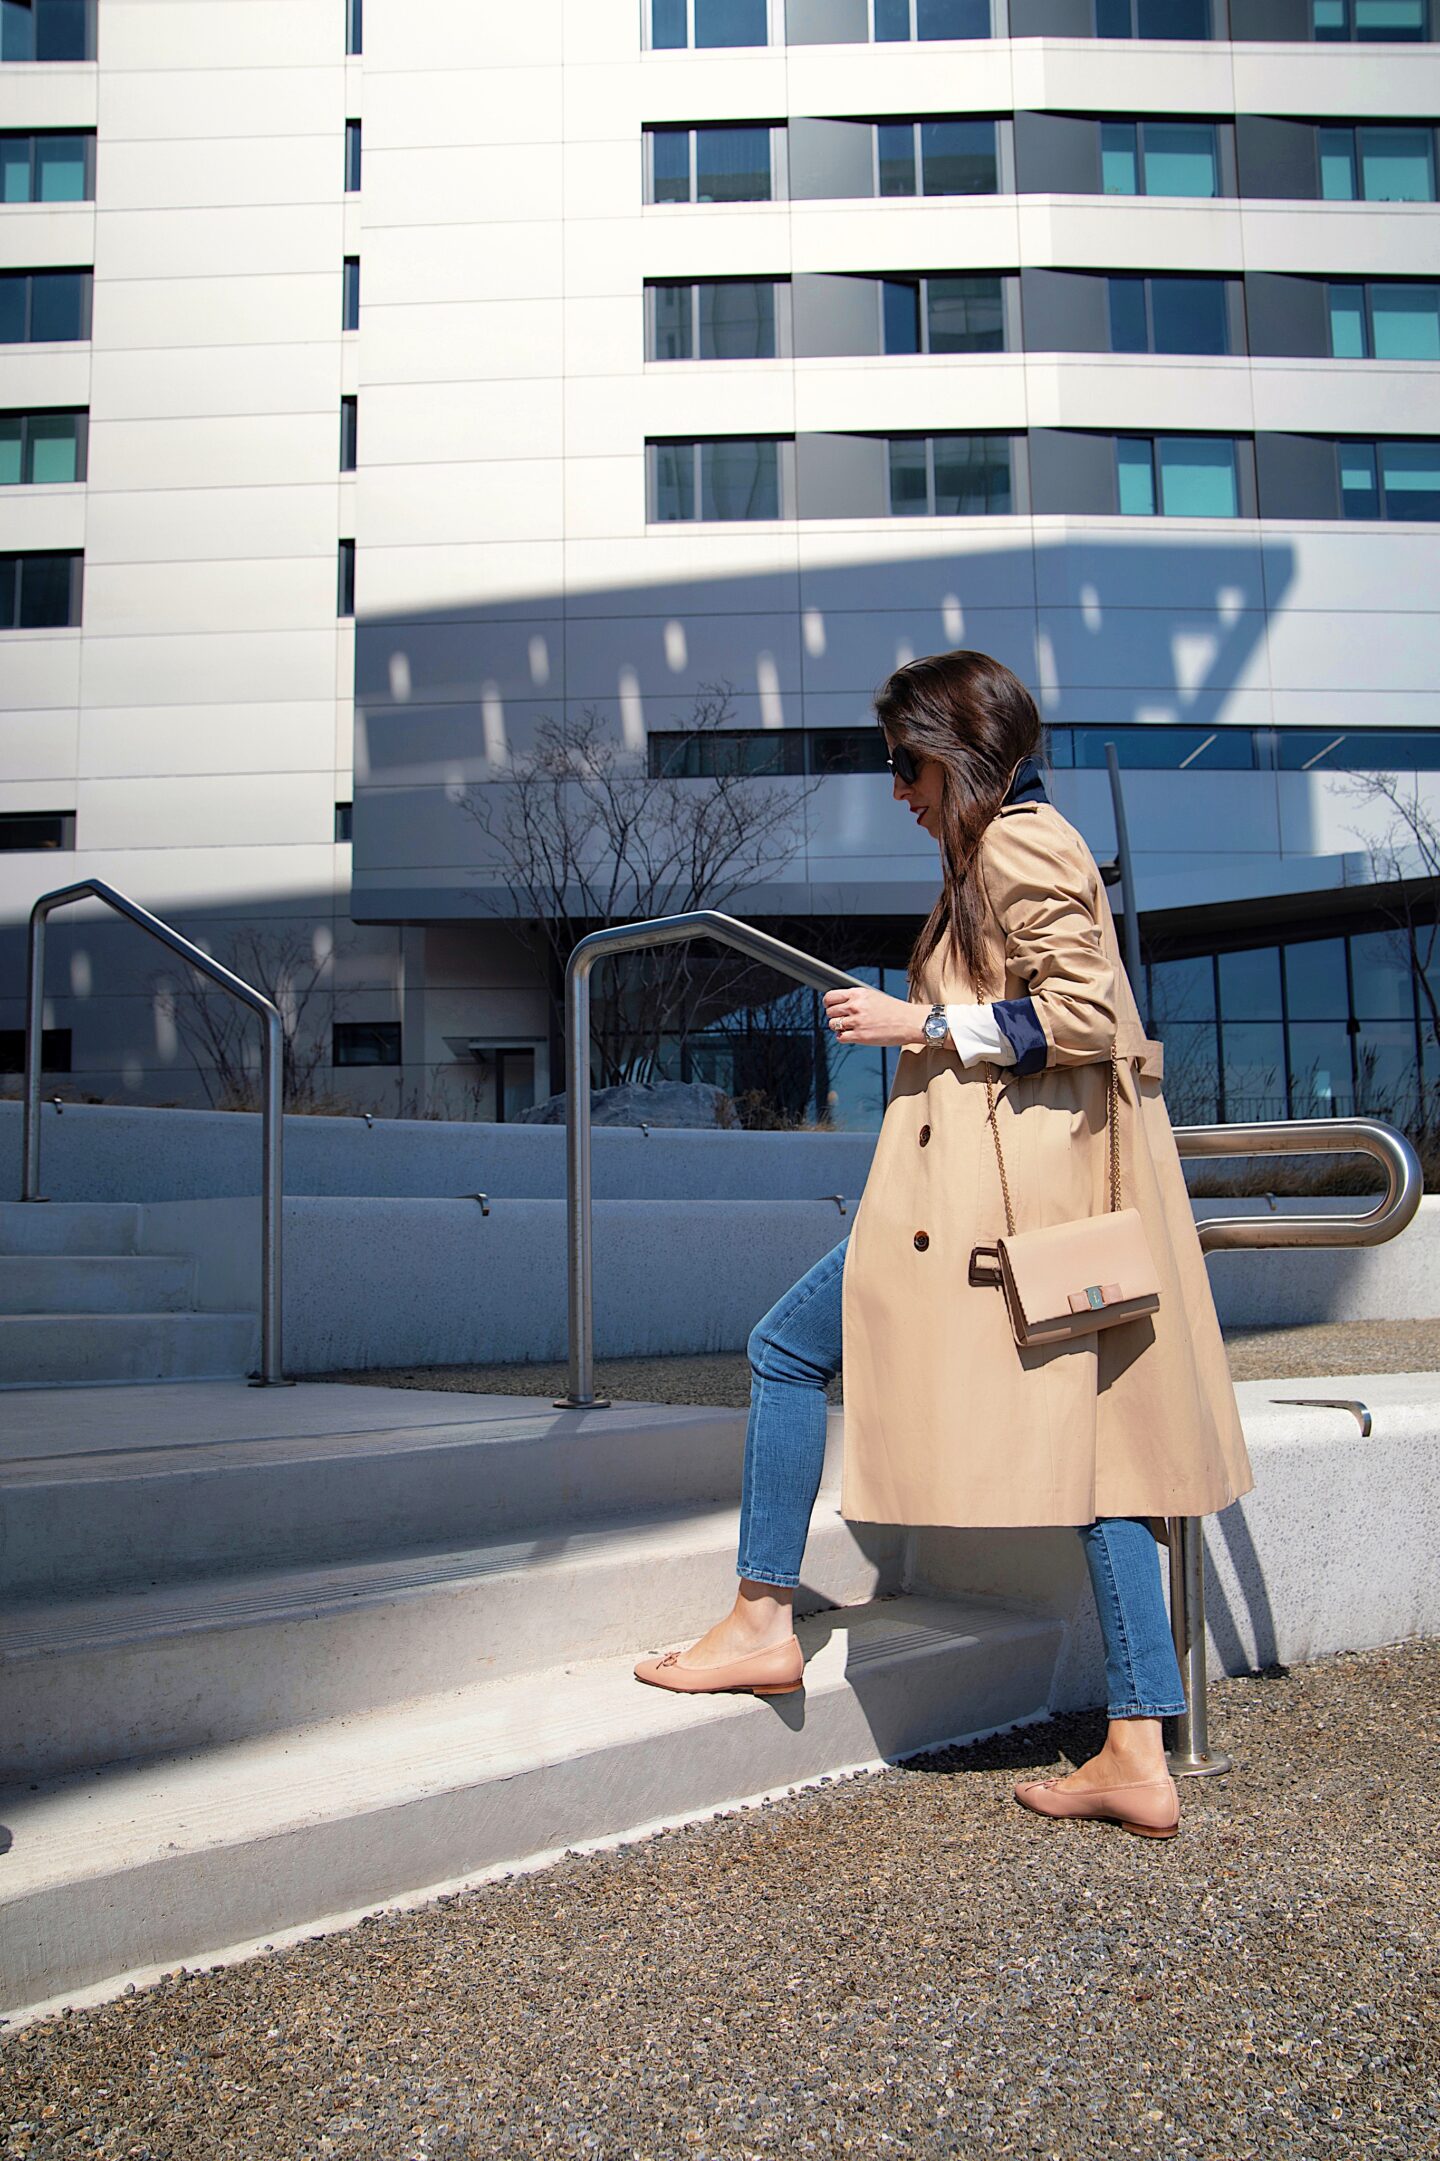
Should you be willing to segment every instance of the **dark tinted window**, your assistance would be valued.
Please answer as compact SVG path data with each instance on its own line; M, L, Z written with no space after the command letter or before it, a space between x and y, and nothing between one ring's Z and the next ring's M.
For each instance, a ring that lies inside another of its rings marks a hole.
M72 1070L72 1032L69 1028L43 1029L41 1040L41 1072L53 1074L69 1074ZM23 1028L0 1028L0 1074L17 1075L24 1073L26 1038Z
M401 1062L401 1025L397 1022L337 1023L333 1031L332 1058L334 1066L398 1066Z

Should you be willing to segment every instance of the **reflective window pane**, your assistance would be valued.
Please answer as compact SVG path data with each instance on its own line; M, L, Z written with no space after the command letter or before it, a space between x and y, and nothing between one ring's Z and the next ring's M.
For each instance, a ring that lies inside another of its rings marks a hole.
M1330 200L1353 200L1356 196L1354 129L1322 127L1317 130L1321 197Z
M1163 1086L1167 1109L1174 1125L1217 1123L1220 1117L1217 1034L1214 1024L1176 1022L1155 1031L1163 1042L1164 1056Z
M951 278L930 278L926 280L927 326L928 350L933 353L960 353L1004 350L1003 289L999 277Z
M915 138L914 123L878 123L876 129L878 170L878 191L881 196L914 195L916 191L915 178Z
M768 200L771 193L770 152L770 131L764 126L743 126L722 128L704 127L696 130L696 199L701 202Z
M1145 123L1143 142L1144 170L1144 192L1148 195L1215 197L1219 191L1214 128L1209 124L1150 122Z
M1355 1042L1355 1114L1378 1117L1404 1127L1416 1117L1419 1077L1416 1040L1413 1025L1405 1021L1364 1021Z
M1379 516L1379 494L1374 444L1342 442L1337 445L1342 515L1347 518L1373 519Z
M55 135L38 136L35 147L36 199L47 202L81 201L86 199L87 138L82 135Z
M21 562L19 585L19 625L28 628L65 627L72 622L72 556L58 552L26 556Z
M1359 285L1331 285L1328 290L1331 357L1368 357L1364 287Z
M1145 281L1143 277L1123 275L1108 278L1108 290L1111 351L1118 353L1141 353L1148 350L1148 331L1146 307Z
M1434 201L1433 131L1428 127L1405 128L1393 127L1357 128L1358 152L1365 200L1371 201Z
M1142 39L1208 40L1211 34L1209 0L1137 0L1136 15L1137 34Z
M1101 128L1101 165L1102 191L1106 193L1133 194L1138 193L1138 168L1135 124L1128 122L1104 122Z
M658 444L655 450L656 478L656 518L662 522L694 518L695 514L694 474L695 452L692 443Z
M687 41L686 0L652 0L651 29L651 44L654 49L672 49L684 47Z
M1117 437L1116 442L1118 505L1120 513L1131 515L1153 515L1156 509L1152 447L1148 439Z
M1355 1014L1364 1019L1408 1019L1413 1011L1413 985L1408 943L1404 932L1399 926L1351 936L1350 942ZM1422 955L1425 930L1420 931Z
M1435 521L1440 518L1440 443L1412 442L1385 442L1377 446L1384 492L1384 508L1387 519Z
M1370 310L1375 358L1431 361L1440 359L1440 285L1428 284L1373 285L1370 289Z
M1275 945L1220 954L1219 959L1220 1009L1228 1032L1230 1022L1280 1018L1282 1014L1279 949Z
M35 58L40 61L65 61L93 59L95 55L88 34L89 0L36 0Z
M1132 0L1096 0L1096 36L1102 38L1131 38L1134 34Z
M88 335L87 304L90 274L86 272L61 271L36 273L31 278L31 300L30 339L34 342L69 341L82 339Z
M938 436L933 439L934 486L934 508L937 515L1006 514L1011 508L1009 438L980 436Z
M0 274L0 344L22 342L26 336L28 278L22 273Z
M1315 41L1332 41L1346 39L1348 35L1347 0L1312 0L1312 30Z
M1222 1029L1225 1070L1225 1116L1227 1123L1284 1119L1287 1114L1284 1030L1279 1022L1227 1022Z
M653 182L653 200L658 203L669 202L688 202L690 198L690 131L682 128L656 128L651 135Z
M990 0L916 0L916 34L922 40L967 39L986 38L991 35Z
M1350 1039L1344 1020L1336 1021L1291 1021L1289 1035L1292 1116L1297 1118L1349 1114L1353 1090L1352 1085Z
M706 281L699 286L699 357L703 359L773 358L776 352L774 287L771 281Z
M652 288L653 331L654 347L652 357L658 360L687 360L693 357L692 315L693 311L693 288L686 284L659 284Z
M882 302L884 350L887 355L915 354L921 350L920 317L920 286L918 280L882 280Z
M830 1124L839 1131L878 1131L886 1104L884 1052L871 1046L826 1046L826 1111Z
M772 440L734 440L701 444L701 518L721 520L773 519L779 516L778 475L778 445Z
M911 34L911 17L910 0L874 0L874 37L877 42L909 41Z
M1226 291L1223 279L1158 276L1150 279L1154 352L1161 354L1221 355L1229 351Z
M1417 41L1425 39L1425 0L1354 0L1354 34L1357 39L1369 41Z
M924 514L928 508L926 445L924 439L892 439L889 448L890 506L893 515Z
M1213 517L1233 518L1239 513L1233 443L1227 439L1192 437L1160 437L1156 439L1156 462L1159 470L1162 512L1168 516Z
M697 47L760 46L767 43L766 0L693 0L695 16L695 43Z
M920 127L924 194L928 196L994 193L997 185L994 122L987 120L924 120Z
M80 431L76 415L69 413L31 415L29 422L28 477L33 484L52 484L73 482L80 478L79 453Z
M1289 943L1284 949L1284 969L1288 1012L1291 1022L1342 1019L1348 1012L1345 942L1342 937Z
M23 421L21 415L0 415L0 485L19 485L23 478L22 456L23 452Z
M30 138L23 136L0 137L0 203L23 203L30 200L32 158Z
M1151 1017L1153 1025L1211 1020L1215 1014L1214 966L1210 955L1201 955L1150 964Z

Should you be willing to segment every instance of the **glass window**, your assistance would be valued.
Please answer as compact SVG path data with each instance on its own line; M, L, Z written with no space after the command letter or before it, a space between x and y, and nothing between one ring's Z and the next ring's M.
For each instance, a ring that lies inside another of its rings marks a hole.
M363 51L363 13L362 0L346 0L346 52L348 56L360 56Z
M1101 127L1101 157L1102 191L1106 193L1133 194L1139 192L1138 179L1137 132L1134 122L1104 122Z
M359 329L360 279L360 262L358 257L348 257L343 259L342 300L342 329L348 331Z
M1331 200L1354 200L1356 193L1354 130L1347 127L1322 127L1317 130L1321 198Z
M656 516L658 523L695 518L694 444L661 443L655 447L656 487Z
M1337 446L1342 515L1346 518L1373 519L1379 517L1379 494L1374 444L1341 441Z
M1154 515L1157 507L1155 490L1152 446L1148 438L1117 437L1116 443L1118 506L1121 515Z
M934 508L937 515L1007 514L1012 508L1009 440L1005 437L987 435L946 435L933 437Z
M1229 351L1228 321L1225 283L1221 278L1157 276L1149 279L1152 327L1152 350L1160 354L1220 355Z
M333 1025L332 1061L335 1066L397 1066L401 1064L401 1024L397 1022L346 1022Z
M810 772L816 774L879 773L886 771L883 735L878 727L863 728L831 727L805 730Z
M778 446L773 439L747 440L727 439L701 444L701 518L720 520L773 519L779 517Z
M1161 508L1164 515L1173 516L1234 518L1238 513L1234 444L1229 438L1183 437L1156 437L1155 447L1160 479Z
M686 0L652 0L651 31L651 44L653 49L677 49L686 47L688 33Z
M1354 35L1357 40L1374 41L1417 41L1426 38L1425 8L1427 0L1354 0Z
M1096 35L1101 38L1119 38L1205 40L1211 36L1209 0L1132 0L1096 0Z
M908 515L925 514L929 509L927 444L923 438L900 438L889 441L890 510L892 515Z
M91 139L81 134L49 134L35 138L35 199L44 202L82 201L87 199L91 192L87 184L88 148Z
M1324 1021L1292 1021L1288 1030L1291 1100L1291 1115L1298 1118L1348 1114L1352 1091L1350 1036L1344 1019Z
M341 398L340 425L340 471L355 471L357 467L358 433L358 398L353 395Z
M873 0L874 41L908 41L912 36L910 0Z
M1384 494L1384 517L1393 520L1435 521L1440 518L1440 442L1383 442L1377 446Z
M688 360L694 357L693 314L693 287L687 283L661 283L651 287L651 331L652 345L649 357L656 360Z
M31 138L23 136L0 136L0 203L22 203L30 200L32 177Z
M1219 194L1215 131L1211 124L1146 121L1143 131L1144 192L1148 195L1195 197L1213 197Z
M24 481L24 432L22 415L0 415L0 485L18 485Z
M696 201L703 202L767 200L771 197L770 132L768 127L748 125L732 127L702 127L696 129Z
M873 1047L836 1045L827 1028L824 1035L826 1070L826 1112L830 1125L841 1132L878 1131L886 1103L886 1061L884 1052Z
M74 850L75 845L75 814L71 812L12 812L0 815L0 852L41 852Z
M918 353L922 349L921 330L921 280L882 280L883 343L886 355Z
M1350 936L1350 946L1355 1014L1365 1019L1407 1019L1413 1014L1413 981L1406 933L1398 926Z
M1167 1022L1162 1026L1152 1016L1152 1025L1164 1045L1164 1094L1169 1115L1175 1124L1205 1124L1219 1122L1219 1069L1217 1032L1213 1022Z
M920 125L924 195L931 196L994 193L997 187L994 122L987 120L945 120L923 120Z
M990 0L915 0L916 34L920 40L953 40L987 38L991 35Z
M344 188L346 192L357 192L361 185L361 123L359 119L347 119L345 123L344 168Z
M683 128L658 128L650 131L652 166L652 200L656 203L691 201L690 161L691 130Z
M82 557L79 552L57 551L40 553L0 555L0 630L63 627L75 627L81 620Z
M1150 995L1152 1019L1157 1023L1213 1021L1216 1010L1213 957L1206 954L1150 964Z
M1379 1117L1403 1127L1413 1121L1419 1089L1419 1069L1415 1028L1411 1021L1363 1021L1355 1042L1355 1114Z
M1225 1095L1225 1115L1227 1122L1283 1120L1287 1115L1284 1031L1279 1021L1226 1022L1223 1027Z
M0 272L0 343L74 341L89 336L90 271Z
M701 282L697 288L699 313L699 358L704 359L774 358L776 352L774 284L770 281L725 280Z
M1081 726L1065 732L1072 738L1070 762L1079 767L1104 770L1106 766L1105 743L1115 741L1120 766L1154 770L1209 769L1252 770L1256 764L1254 730L1233 726L1210 729L1165 723L1106 727L1098 725Z
M0 8L0 61L77 61L95 59L93 0L4 0Z
M881 196L914 195L916 191L915 130L913 122L876 124L878 191Z
M697 47L762 46L768 41L766 0L693 0L694 16L694 42Z
M1221 1014L1228 1032L1231 1021L1279 1019L1282 1013L1280 959L1279 947L1267 946L1220 954L1218 962Z
M1277 763L1281 770L1339 770L1440 771L1440 736L1426 730L1390 731L1365 728L1354 731L1322 731L1286 729L1276 731Z
M1376 359L1440 360L1440 284L1373 284L1368 290L1371 327L1371 349Z
M355 559L356 545L354 539L341 539L338 545L337 610L339 618L351 618L355 612Z
M1141 353L1150 349L1144 277L1120 275L1108 279L1111 351L1118 353Z
M85 473L86 416L83 412L59 411L49 413L0 415L0 479L10 484L63 484L83 480Z
M1357 284L1332 284L1328 289L1331 357L1369 357L1369 348L1364 286Z
M925 281L927 348L931 353L965 353L1003 350L1005 345L1002 279L983 276L959 278L931 277Z
M1357 128L1358 154L1364 197L1367 201L1433 201L1435 197L1432 129L1425 127L1407 128L1388 126Z
M1290 943L1284 949L1284 968L1288 1015L1292 1022L1330 1020L1347 1015L1348 1010L1345 941L1339 937Z

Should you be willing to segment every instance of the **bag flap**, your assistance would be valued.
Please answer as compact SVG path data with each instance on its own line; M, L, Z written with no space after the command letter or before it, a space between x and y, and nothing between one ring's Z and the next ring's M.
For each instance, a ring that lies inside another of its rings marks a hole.
M999 1239L1025 1321L1032 1326L1057 1318L1068 1318L1088 1305L1121 1303L1158 1294L1158 1280L1141 1216L1133 1207L1025 1232ZM1084 1300L1083 1306L1072 1305L1072 1292Z

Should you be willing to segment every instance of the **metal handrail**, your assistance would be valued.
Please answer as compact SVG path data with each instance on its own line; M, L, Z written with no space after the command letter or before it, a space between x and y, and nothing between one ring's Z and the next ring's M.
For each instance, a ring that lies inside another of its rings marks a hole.
M568 1395L552 1400L560 1408L605 1408L609 1402L593 1393L593 1262L592 1239L589 978L595 963L604 956L627 950L709 936L818 989L864 987L860 979L730 915L707 908L636 923L607 926L580 939L572 950L566 966L567 1182L568 1210ZM582 1073L587 1085L575 1084Z
M45 930L49 915L63 906L88 898L97 899L136 925L261 1015L265 1031L262 1126L261 1370L251 1385L289 1386L283 1371L282 1312L283 1149L283 1033L280 1014L272 1001L154 915L105 882L89 878L40 896L32 909L29 921L26 1054L22 1138L22 1202L39 1202L41 1134L39 1108L42 1062Z
M859 979L724 913L702 909L639 923L610 926L583 937L572 950L566 969L568 1298L569 1394L552 1400L560 1408L604 1409L610 1400L594 1396L590 1089L577 1081L589 1078L589 975L602 955L701 936L712 937L817 988L864 986ZM1215 1217L1196 1223L1202 1251L1268 1247L1335 1247L1379 1244L1399 1234L1416 1215L1423 1192L1423 1172L1410 1140L1380 1120L1355 1118L1173 1128L1180 1157L1362 1153L1377 1161L1386 1173L1386 1192L1367 1213ZM1184 1680L1187 1710L1176 1722L1176 1743L1168 1758L1177 1775L1213 1774L1231 1769L1231 1758L1209 1747L1202 1519L1168 1518L1172 1632Z

